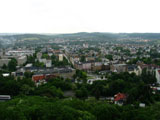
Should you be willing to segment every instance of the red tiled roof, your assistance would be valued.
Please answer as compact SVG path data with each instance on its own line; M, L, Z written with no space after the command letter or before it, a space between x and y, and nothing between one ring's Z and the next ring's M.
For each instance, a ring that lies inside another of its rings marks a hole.
M39 82L37 81L41 80L45 79L45 75L34 75L36 76L32 76L32 80L35 82Z
M117 101L126 99L126 95L122 93L119 93L114 96L114 101Z

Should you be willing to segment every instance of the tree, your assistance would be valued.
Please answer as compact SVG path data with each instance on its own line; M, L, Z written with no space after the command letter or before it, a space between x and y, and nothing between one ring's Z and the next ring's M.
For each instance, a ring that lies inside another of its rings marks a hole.
M48 58L50 58L48 54L44 53L42 56L42 58L50 59Z
M31 78L33 74L32 72L25 72L24 75L26 78Z
M16 59L12 58L10 62L9 60L8 67L9 71L13 72L14 71L16 70L17 63Z
M105 57L110 60L113 60L113 56L111 55L106 55Z
M88 82L87 81L87 73L81 70L76 70L76 74L72 77L75 77L73 78L83 82L84 83Z
M80 59L81 62L85 62L86 60L85 61L85 56L83 54Z
M7 69L7 65L5 64L3 64L2 69L6 70Z
M45 96L50 97L56 97L63 98L63 93L61 89L59 87L58 90L55 86L47 85L49 84L45 84L40 86L36 89L35 88L34 94L35 92L35 95Z
M76 97L82 99L86 99L88 96L88 90L83 86L78 90L76 92Z

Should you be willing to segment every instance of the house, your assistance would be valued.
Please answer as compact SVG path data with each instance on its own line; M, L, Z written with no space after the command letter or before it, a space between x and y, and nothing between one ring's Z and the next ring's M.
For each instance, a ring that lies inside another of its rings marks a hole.
M33 74L32 79L35 83L37 87L42 84L45 84L46 83L45 76L46 75L41 74L43 75L34 75Z
M123 105L126 100L127 96L123 93L119 93L115 95L114 96L114 103L118 105Z
M131 75L131 73L135 73L136 75L140 75L140 71L138 66L134 65L129 65L127 66L127 70Z
M41 74L43 75L34 75L33 74L32 79L34 82L38 82L44 80L45 80L45 75Z

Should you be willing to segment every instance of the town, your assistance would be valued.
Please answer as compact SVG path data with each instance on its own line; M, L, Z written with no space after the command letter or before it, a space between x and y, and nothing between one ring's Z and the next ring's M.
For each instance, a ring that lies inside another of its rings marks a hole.
M74 36L61 37L58 35L51 36L29 35L21 35L1 36L0 40L2 41L1 46L3 46L0 50L0 68L1 78L0 85L3 86L0 90L0 101L7 101L19 95L32 96L44 96L50 98L54 98L74 100L76 98L87 101L94 100L105 102L112 105L113 104L120 106L132 105L141 108L147 107L155 102L160 100L160 44L155 44L156 40L138 37L132 38L121 38L115 41L111 42L107 40L94 41L96 37L87 37L83 39L83 35L88 33L80 33L80 36ZM7 39L7 43L2 42ZM32 41L38 41L37 43L33 43ZM41 39L47 39L42 42Z

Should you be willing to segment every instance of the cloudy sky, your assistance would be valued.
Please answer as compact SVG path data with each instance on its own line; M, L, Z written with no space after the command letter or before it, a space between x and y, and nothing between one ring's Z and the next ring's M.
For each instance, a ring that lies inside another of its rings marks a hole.
M160 32L160 0L0 0L0 33L65 33L86 32L144 32Z

